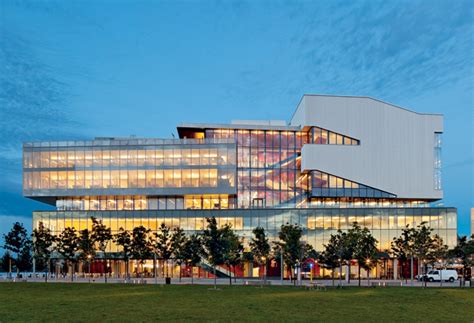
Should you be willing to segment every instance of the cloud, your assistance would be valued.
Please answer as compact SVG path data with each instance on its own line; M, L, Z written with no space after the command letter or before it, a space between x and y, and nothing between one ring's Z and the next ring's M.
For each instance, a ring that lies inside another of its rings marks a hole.
M6 204L7 194L15 194L20 205L25 204L21 199L22 149L22 143L31 140L35 141L61 137L66 138L71 137L71 128L77 126L77 122L68 117L67 101L70 94L68 84L49 66L44 63L36 53L42 50L34 45L20 33L16 31L15 25L2 17L0 32L0 154L0 192L2 192L0 205L7 214L18 214L23 208L10 201Z
M226 84L228 101L239 101L243 96L249 105L267 101L269 105L293 107L303 93L319 93L375 96L392 102L407 96L414 97L453 83L464 83L467 90L472 90L474 78L472 70L474 45L472 35L474 31L472 2L466 1L447 2L437 1L436 5L428 1L391 2L358 1L354 3L331 1L307 3L296 5L268 7L268 17L277 18L279 24L274 33L268 33L268 37L262 40L262 48L273 47L264 60L244 63L240 73L230 84ZM263 25L273 23L269 18L262 21ZM273 38L278 39L278 46L273 46Z
M463 1L454 3L440 2L435 6L428 2L419 2L402 3L356 3L333 15L323 9L319 16L324 13L330 18L322 24L317 18L307 22L306 30L297 39L302 53L300 62L305 68L307 81L329 91L333 88L359 94L370 94L375 93L383 97L397 97L405 93L415 96L429 89L440 87L444 84L472 77L470 70L473 46L471 37L473 29L472 18L472 5Z

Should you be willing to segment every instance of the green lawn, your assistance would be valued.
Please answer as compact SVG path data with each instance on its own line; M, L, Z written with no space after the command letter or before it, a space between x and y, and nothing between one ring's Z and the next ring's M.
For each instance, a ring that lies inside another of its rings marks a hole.
M0 283L0 322L19 321L114 321L191 320L240 321L245 320L272 321L387 321L474 322L474 289L402 288L351 288L324 292L312 291L290 287L268 287L262 288L246 286L231 287L221 286L222 290L213 291L207 286L171 286L103 284L25 283Z

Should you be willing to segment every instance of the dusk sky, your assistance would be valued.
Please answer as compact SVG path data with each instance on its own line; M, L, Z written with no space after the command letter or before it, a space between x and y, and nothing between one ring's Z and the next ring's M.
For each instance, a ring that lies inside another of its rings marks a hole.
M21 148L24 141L79 139L91 139L97 136L135 136L170 138L181 121L226 123L233 119L289 119L304 93L370 96L419 112L444 113L445 131L443 138L443 167L444 205L458 208L458 232L463 235L469 234L469 212L474 203L474 1L461 1L182 1L24 1L2 0L0 4L0 234L8 230L14 221L20 221L31 229L31 211L48 207L21 197L22 181Z

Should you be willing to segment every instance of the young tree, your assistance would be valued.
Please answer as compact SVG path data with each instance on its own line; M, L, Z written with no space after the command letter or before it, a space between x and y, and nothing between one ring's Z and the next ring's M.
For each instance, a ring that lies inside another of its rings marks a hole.
M414 231L413 240L413 252L414 256L418 258L418 262L425 263L433 246L433 239L431 236L432 229L426 226L426 222L421 222ZM426 286L427 283L425 279L424 285ZM426 266L424 269L426 270Z
M126 273L126 277L127 281L130 277L129 272L129 260L132 255L132 241L130 233L128 230L124 230L121 226L118 233L114 235L114 242L119 246L122 248L121 254L125 262Z
M400 236L393 239L391 246L392 253L394 257L401 261L401 265L402 277L406 279L408 277L404 277L404 264L409 258L411 261L411 266L410 271L411 279L413 279L413 267L414 245L414 241L415 229L408 226L410 225L406 225L402 232Z
M187 238L185 234L184 235L184 230L178 227L173 230L173 232L171 236L171 245L172 255L175 260L179 266L179 280L181 283L181 278L182 274L181 270L181 266L185 259L184 258L184 247L187 240Z
M84 229L79 232L78 247L79 255L79 259L81 259L83 264L85 263L89 265L88 268L89 276L90 274L90 265L96 254L96 253L94 241L92 238L91 233L88 228ZM83 268L83 273L85 270L85 268Z
M25 246L21 250L18 256L18 258L16 262L17 269L21 272L27 272L32 270L32 262L31 247L32 243L30 239L29 238Z
M357 223L354 223L352 228L348 232L350 237L351 243L352 258L356 259L358 263L358 285L361 286L361 273L360 275L361 267L367 271L367 275L369 278L369 270L376 264L375 260L377 251L377 241L372 235L369 229L365 227L361 228Z
M216 266L224 264L224 259L225 243L224 239L223 230L218 227L215 217L211 218L206 218L207 226L203 233L202 237L204 250L205 255L213 267L214 281L214 289L217 289L217 285Z
M271 251L271 247L266 236L265 229L261 227L255 227L252 232L254 236L249 243L251 251L253 255L253 259L259 266L263 266L263 274L264 279L265 283L266 281L267 262Z
M243 249L243 245L239 237L235 234L230 225L226 225L222 228L223 232L223 238L225 247L224 250L224 262L228 267L231 274L233 269L234 276L235 278L235 266L241 263ZM232 278L229 274L229 284L232 285Z
M27 249L31 249L31 241L29 238L27 231L21 223L15 222L12 228L4 237L4 248L14 254L14 260L16 267L18 273L23 266L20 263L22 259L25 255L30 253ZM9 258L9 274L11 277L12 258Z
M435 234L432 239L432 243L431 248L428 253L426 259L426 264L431 264L433 266L437 263L438 263L443 267L440 269L443 269L445 260L446 260L448 253L448 246L444 244L443 240L439 235ZM440 284L442 287L442 279L440 279ZM426 271L426 265L425 266L425 273Z
M345 255L344 259L348 268L349 273L347 279L350 283L351 275L351 263L352 259L356 259L356 249L362 237L363 233L362 234L363 229L361 227L357 222L353 222L351 228L347 232L345 239ZM360 270L361 268L358 262L358 268L359 286L360 284Z
M33 229L33 235L32 233L33 243L33 252L36 263L42 265L45 271L45 282L47 282L48 277L50 270L50 261L56 239L56 236L52 235L50 230L44 226L42 222L39 222L38 228Z
M11 267L12 257L9 251L7 250L3 255L0 260L1 267L0 265L1 270L7 272L9 271Z
M158 232L154 234L156 238L154 245L155 252L158 258L158 259L162 260L163 264L164 270L167 270L162 274L165 275L166 273L166 278L169 278L168 267L168 261L172 255L172 251L171 230L166 224L162 223L159 228Z
M338 252L339 250L338 244L339 242L338 236L334 235L331 235L328 244L324 245L325 248L323 252L319 255L318 259L320 263L321 263L323 267L331 270L332 286L335 287L335 270L341 266L341 259Z
M340 230L338 230L336 234L331 234L328 244L324 245L325 249L321 255L320 260L326 268L332 268L332 275L333 287L334 285L334 279L335 269L339 266L339 276L340 286L342 286L342 268L344 264L346 264L347 259L351 259L352 255L352 251L350 247L348 242L347 233Z
M277 242L283 255L285 264L291 269L291 274L293 278L293 271L296 267L300 267L304 260L306 259L308 252L312 247L309 245L304 243L301 239L303 232L302 226L295 224L290 224L286 223L288 224L282 225L279 234L279 238L281 240Z
M193 285L193 268L201 262L201 255L204 253L201 240L199 236L194 234L189 237L184 244L183 252L182 256L188 266L191 266L191 282Z
M77 235L77 231L73 228L68 227L63 230L59 236L57 246L57 250L64 258L71 269L71 281L73 281L75 269L74 266L76 258L76 253L78 250L79 243L79 239Z
M104 263L104 273L105 283L107 283L108 268L107 263L107 255L106 250L109 243L112 239L112 234L110 228L103 224L102 220L98 220L94 217L91 217L92 223L92 232L91 236L98 250L102 252Z
M377 263L377 241L372 235L368 228L364 227L360 232L358 244L355 247L355 259L357 259L359 268L359 287L360 285L360 268L366 269L368 281L368 285L370 285L370 271Z
M468 241L466 236L460 237L456 246L452 249L448 251L449 258L454 258L460 261L463 266L462 272L462 277L461 286L464 286L463 281L470 279L469 270L471 266L474 266L474 235L472 235L471 239Z
M137 268L136 273L137 279L139 276L139 263L143 265L145 260L151 258L152 254L152 244L150 240L148 234L151 232L143 226L139 226L134 228L132 232L131 247L131 252L132 256L137 262Z

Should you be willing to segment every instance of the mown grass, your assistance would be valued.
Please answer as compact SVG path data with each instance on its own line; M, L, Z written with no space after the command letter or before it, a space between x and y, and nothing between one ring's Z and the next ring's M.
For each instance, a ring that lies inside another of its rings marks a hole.
M25 322L38 321L153 321L158 320L179 321L303 321L388 322L392 321L429 322L474 322L474 289L402 288L353 288L330 290L324 292L312 291L291 287L277 287L223 286L217 291L209 290L209 286L181 286L101 284L33 283L0 283L0 322L21 321Z

